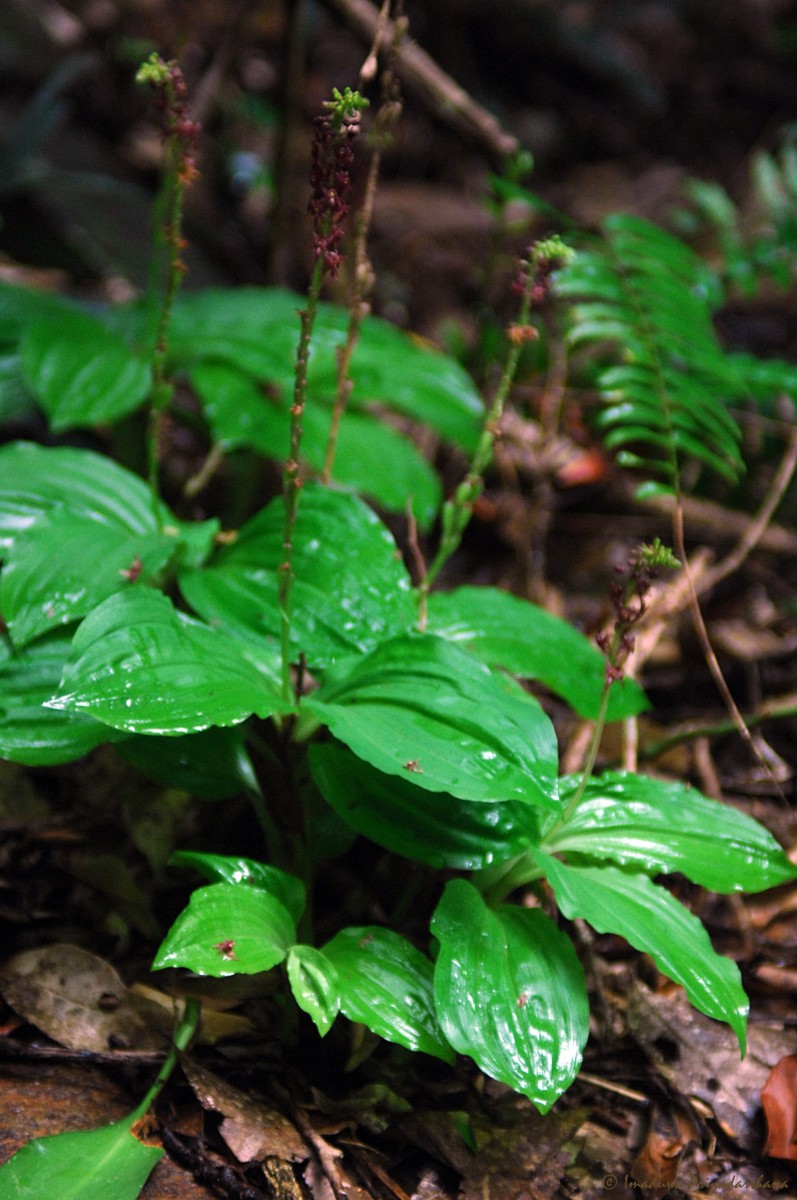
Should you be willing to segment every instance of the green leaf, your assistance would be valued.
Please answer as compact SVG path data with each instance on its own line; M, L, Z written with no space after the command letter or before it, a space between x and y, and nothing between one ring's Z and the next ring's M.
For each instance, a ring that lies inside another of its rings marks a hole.
M302 491L294 536L294 617L292 631L295 659L303 652L311 669L323 667L355 652L370 650L395 629L405 629L413 622L414 608L410 580L393 538L371 509L356 497L309 483ZM234 544L223 549L208 567L179 575L180 588L189 604L208 621L256 645L277 644L281 626L278 598L278 569L283 560L284 503L279 497L244 526Z
M60 1200L106 1200L110 1195L116 1200L135 1200L164 1152L160 1146L145 1145L133 1132L133 1125L144 1115L137 1109L130 1117L98 1129L71 1132L35 1139L25 1145L0 1168L0 1200L41 1200L45 1197L56 1197Z
M731 960L715 953L703 924L666 890L652 882L646 875L633 873L613 867L576 867L567 865L539 850L534 854L555 893L558 906L567 918L584 918L600 933L620 934L635 948L651 955L658 968L667 976L683 986L691 1003L708 1016L728 1023L736 1034L743 1055L746 1042L746 1020L749 1004L741 983L740 968Z
M431 962L403 937L383 926L347 927L323 947L323 953L336 969L340 990L340 1009L350 1020L361 1023L380 1037L414 1051L419 1050L448 1062L453 1062L453 1054L441 1030L435 1013L432 981L433 969Z
M417 787L434 792L450 792L461 799L492 803L513 799L550 809L558 806L557 749L553 728L547 716L531 697L506 690L483 663L442 639L428 635L405 635L388 640L366 655L331 669L320 688L304 700L302 710L326 725L361 758L384 773L410 779Z
M760 891L797 878L797 871L770 833L754 819L729 805L710 800L688 785L628 773L614 772L590 779L576 809L564 824L555 824L542 841L547 852L584 855L594 859L607 859L651 874L680 872L697 884L720 893ZM579 784L579 778L572 777L561 780L563 809Z
M85 312L65 312L35 320L24 330L21 342L22 369L25 381L44 409L54 432L112 422L134 411L147 398L151 385L151 370L147 360L133 353L123 340L98 319Z
M143 480L106 458L88 451L14 443L0 449L0 554L7 560L0 581L0 607L16 644L21 645L57 626L85 616L112 593L130 589L134 580L147 582L171 561L198 561L207 553L219 523L211 521L196 525L182 525L163 507L164 529L158 530L149 490Z
M336 967L322 951L306 945L294 945L289 952L287 962L287 974L294 997L299 1007L310 1016L322 1037L328 1032L340 1009L340 991Z
M207 800L225 799L246 791L257 794L259 786L253 765L245 746L243 730L239 727L213 728L176 738L139 735L128 737L118 746L119 756L155 781ZM60 673L51 690L50 696L57 685Z
M606 406L599 420L608 447L635 445L638 452L617 455L620 462L657 475L672 489L678 486L684 460L691 458L732 482L745 468L739 449L741 431L725 405L739 396L740 380L732 357L724 354L712 322L710 275L689 247L651 223L630 215L614 214L604 222L603 242L579 253L571 264L557 274L556 285L561 296L581 298L571 307L569 341L590 348L598 359L598 386Z
M501 667L518 676L539 681L564 700L582 717L595 720L599 712L605 677L605 658L593 644L571 624L527 601L494 588L461 587L450 593L433 593L428 600L429 631L465 647L490 666ZM638 713L647 707L647 700L639 685L627 679L611 688L607 720L614 721Z
M383 774L339 745L329 743L310 746L309 757L313 778L330 806L353 829L395 853L433 867L475 870L518 853L538 837L537 820L529 805L519 802L473 803L444 792L419 792L411 775L406 779Z
M471 451L477 443L483 417L483 405L474 384L460 365L453 359L379 319L368 315L363 321L351 368L353 387L349 402L358 409L377 402L436 429L442 436ZM262 381L269 380L288 393L292 386L299 322L298 311L306 304L303 296L278 289L239 288L234 290L208 289L193 295L179 295L174 307L170 352L174 365L185 367L206 360L220 360ZM347 310L322 302L318 307L310 356L308 398L311 404L334 397L337 366L336 352L345 341L349 318Z
M585 980L572 943L541 910L505 906L491 912L471 883L456 879L448 884L430 925L441 946L434 972L435 1005L444 1033L456 1050L472 1057L482 1071L527 1096L542 1112L546 1112L576 1077L589 1031L589 1014Z
M254 670L235 640L176 611L166 596L144 587L110 597L85 619L77 631L58 692L48 707L85 713L113 727L135 733L175 735L197 732L212 725L234 725L254 714L264 718L283 709L277 683Z
M266 971L283 961L296 939L295 924L290 914L274 895L259 888L232 883L218 883L193 891L187 907L175 921L157 952L152 970L176 967L186 968L197 974L217 978L238 974L253 974Z
M56 765L79 759L101 744L118 740L122 735L90 717L78 713L55 711L44 706L56 689L70 650L71 637L59 631L14 654L4 639L0 639L0 758L30 766Z
M25 328L35 320L45 318L58 319L64 314L68 317L81 311L75 303L60 295L31 288L0 282L0 343L14 344L18 342Z
M145 482L104 456L83 449L43 447L32 443L14 442L0 448L0 552L4 550L36 521L56 508L63 509L88 520L133 534L147 534L155 528L150 494Z
M133 586L126 573L132 571L143 585L165 567L175 550L175 541L155 533L127 535L117 527L112 527L68 511L55 509L51 515L40 519L14 544L0 578L0 606L15 645L21 646L59 625L68 624L89 613L101 602L117 592Z
M304 911L306 903L306 888L300 879L273 866L252 859L189 851L177 851L169 859L170 865L193 867L213 883L225 883L257 888L274 896L291 916L294 922L298 922Z
M410 440L372 414L347 406L340 426L332 476L333 482L369 497L387 511L404 512L411 497L414 514L421 528L428 527L440 506L441 489L437 474ZM199 395L214 440L225 449L247 446L270 458L284 461L289 452L290 430L289 407L292 399L287 390L280 398L265 394L258 381L222 361L198 362L190 371L191 383ZM304 410L302 455L311 468L320 473L324 465L332 413L331 405L321 400L312 400Z

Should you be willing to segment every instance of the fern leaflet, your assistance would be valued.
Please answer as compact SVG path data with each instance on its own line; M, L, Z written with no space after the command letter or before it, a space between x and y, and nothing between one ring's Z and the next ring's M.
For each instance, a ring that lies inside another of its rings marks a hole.
M740 394L740 381L734 359L723 351L712 325L708 277L700 261L685 244L643 219L615 214L605 221L603 242L581 253L557 277L557 293L575 300L569 314L568 342L572 346L585 346L602 351L596 379L604 407L598 419L607 448L618 451L618 462L653 475L658 490L679 491L684 459L692 458L722 477L734 482L745 468L738 448L742 434L724 404Z

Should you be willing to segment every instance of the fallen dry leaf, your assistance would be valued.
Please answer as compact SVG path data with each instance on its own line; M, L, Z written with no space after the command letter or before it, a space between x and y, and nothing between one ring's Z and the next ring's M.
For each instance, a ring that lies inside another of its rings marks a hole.
M241 1163L257 1161L267 1158L277 1158L285 1162L306 1160L310 1154L310 1150L293 1124L279 1111L224 1081L203 1067L188 1055L180 1055L180 1063L201 1105L225 1116L220 1131L231 1151Z
M761 1092L761 1101L767 1125L767 1137L764 1152L768 1156L797 1162L797 1055L785 1055L773 1068Z
M755 1124L761 1090L773 1065L793 1047L793 1038L785 1029L751 1024L748 1030L748 1054L742 1059L734 1036L727 1026L706 1017L693 1008L682 991L671 993L654 993L638 983L630 989L628 1008L629 1027L658 1070L682 1097L694 1097L709 1107L725 1133L747 1150L757 1150L760 1138Z
M163 1050L170 1040L174 1021L173 1014L132 993L112 966L99 957L66 942L21 952L5 962L0 970L0 992L15 1011L51 1038L69 1049L103 1052L117 1048L133 1050Z

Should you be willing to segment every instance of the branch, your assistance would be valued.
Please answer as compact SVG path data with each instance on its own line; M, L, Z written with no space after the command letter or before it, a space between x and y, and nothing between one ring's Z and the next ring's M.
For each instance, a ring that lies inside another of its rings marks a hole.
M521 149L518 139L504 129L493 115L480 105L435 62L417 43L404 37L396 38L395 22L384 21L381 32L383 41L397 44L395 69L407 89L415 93L438 117L461 133L480 143L485 153L499 168ZM369 48L373 44L380 22L380 12L369 0L322 0L322 4L341 18L353 33Z

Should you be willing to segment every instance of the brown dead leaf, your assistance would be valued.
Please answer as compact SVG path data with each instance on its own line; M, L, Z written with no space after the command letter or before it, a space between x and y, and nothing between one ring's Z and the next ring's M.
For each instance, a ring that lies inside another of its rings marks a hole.
M102 959L79 947L63 943L22 952L9 959L0 970L0 992L15 1011L50 1037L69 1049L102 1052L121 1047L132 1050L163 1050L170 1040L174 1015L131 993L113 967Z
M752 1024L748 1030L748 1054L742 1059L734 1036L727 1026L711 1020L693 1008L682 991L669 994L654 993L640 984L630 989L628 1004L629 1027L658 1070L681 1096L700 1100L711 1109L724 1132L747 1150L757 1149L759 1137L755 1125L761 1090L773 1065L793 1048L793 1038L781 1028Z
M785 1055L773 1068L761 1092L761 1101L767 1124L767 1137L764 1153L772 1157L797 1162L797 1055Z
M222 1080L188 1055L181 1055L180 1060L184 1072L201 1105L225 1116L220 1131L230 1149L241 1163L263 1160L268 1157L288 1162L306 1160L311 1152L295 1127L281 1112Z
M642 1188L669 1187L676 1182L681 1161L688 1146L699 1140L699 1132L695 1121L685 1113L673 1109L666 1111L656 1106L646 1140L629 1173Z

